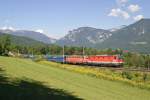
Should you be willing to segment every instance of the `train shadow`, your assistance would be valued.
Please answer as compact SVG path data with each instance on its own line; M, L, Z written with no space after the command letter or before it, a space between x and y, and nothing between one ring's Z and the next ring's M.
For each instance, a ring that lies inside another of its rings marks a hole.
M44 85L43 84L43 83L36 81L28 79L24 78L26 79L13 79L13 80L8 78L4 72L4 70L0 69L0 100L84 100L82 99L72 95L72 93L70 93L62 89L51 88Z

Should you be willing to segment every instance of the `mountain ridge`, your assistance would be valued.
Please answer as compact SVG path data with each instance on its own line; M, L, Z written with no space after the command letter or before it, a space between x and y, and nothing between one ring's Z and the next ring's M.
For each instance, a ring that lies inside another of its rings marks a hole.
M80 46L84 45L87 46L91 46L92 48L92 45L98 42L100 42L98 43L102 42L110 36L113 34L111 32L107 30L94 28L90 27L80 27L78 28L68 32L68 34L62 38L57 41L56 40L56 44L63 45L73 45L77 46L76 45Z
M133 51L140 51L138 52L146 51L150 50L150 46L148 45L150 42L149 37L150 39L150 19L143 19L139 21L138 21L123 28L115 32L113 36L111 37L106 41L102 44L98 44L98 47L101 48L109 48L107 47L114 48L120 48L127 49Z
M57 40L52 38L51 38L39 32L32 31L28 30L16 30L4 29L0 29L0 32L3 33L9 34L17 36L21 36L30 38L44 43L49 44L53 43Z
M9 36L11 43L12 44L16 45L17 46L29 46L30 47L39 45L37 46L43 46L47 45L42 42L38 41L37 41L33 39L26 37L21 36L17 36L9 34L1 33L0 31L0 38L1 40L4 36L5 38L5 35Z
M148 45L150 42L149 37L150 39L150 19L146 18L148 19L142 19L136 22L129 25L123 25L121 28L114 31L107 30L94 28L90 27L80 27L71 31L68 32L68 34L56 42L56 44L61 45L80 46L91 47L101 49L110 48L114 49L117 48L121 48L127 50L136 51L141 52L150 50L150 46Z
M150 51L150 28L150 19L146 18L148 19L142 19L136 22L129 25L124 25L119 28L115 28L117 29L114 31L109 30L111 29L105 30L107 29L101 29L90 27L80 27L76 29L74 29L70 31L63 37L57 40L46 36L41 33L32 31L24 30L16 30L18 31L6 30L4 31L0 30L0 32L1 32L17 36L23 36L42 42L48 44L56 44L61 46L65 45L72 46L78 46L91 47L100 49L111 48L113 49L120 48L127 50L142 52L145 52Z

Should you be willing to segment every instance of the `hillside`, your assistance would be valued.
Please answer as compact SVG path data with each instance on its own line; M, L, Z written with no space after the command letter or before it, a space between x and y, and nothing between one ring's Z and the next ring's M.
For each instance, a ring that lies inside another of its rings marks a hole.
M56 40L45 35L39 32L24 30L14 30L6 29L2 30L1 28L0 32L3 33L5 33L17 36L21 36L36 40L37 41L38 41L48 44L54 43Z
M43 43L38 41L25 37L20 36L16 36L8 34L7 35L9 36L12 44L18 45L21 46L29 46L40 45L38 46L42 45L46 45ZM2 39L6 34L0 33L0 39Z
M80 27L80 28L72 30L73 31L69 31L69 33L64 37L58 40L56 43L60 45L68 45L73 46L71 45L78 46L83 46L92 47L97 43L102 43L109 38L112 34L111 32L106 30L93 28L91 27Z
M77 29L75 29L71 31L65 36L56 42L56 44L60 45L83 46L103 49L106 48L113 48L111 49L121 48L127 50L129 50L139 52L149 53L150 49L150 44L149 46L150 40L149 41L150 35L150 19L142 19L128 26L124 25L118 28L108 29L110 30L98 29L90 27L81 27Z
M150 44L149 46L150 40L149 41L150 35L150 19L143 19L135 23L125 27L113 33L113 35L102 44L97 44L97 47L100 48L121 48L133 51L144 52L145 52L145 53L150 51Z

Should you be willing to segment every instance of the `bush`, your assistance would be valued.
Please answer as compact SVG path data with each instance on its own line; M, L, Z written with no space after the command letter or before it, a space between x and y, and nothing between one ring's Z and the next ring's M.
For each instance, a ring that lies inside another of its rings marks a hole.
M145 82L147 80L147 76L148 76L145 72L143 75L143 81Z
M122 73L122 77L125 78L126 78L130 80L133 78L132 74L130 72L124 71Z

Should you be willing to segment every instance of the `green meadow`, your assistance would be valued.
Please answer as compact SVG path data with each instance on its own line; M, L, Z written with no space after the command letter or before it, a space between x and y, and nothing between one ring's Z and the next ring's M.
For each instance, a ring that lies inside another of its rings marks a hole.
M83 74L82 74L67 70L57 67L57 64L49 64L49 65L38 63L28 59L23 59L7 57L0 57L0 100L150 100L150 91L145 89L137 88L139 87L134 87L124 83L102 79L101 79Z

